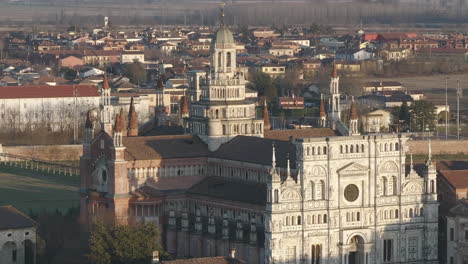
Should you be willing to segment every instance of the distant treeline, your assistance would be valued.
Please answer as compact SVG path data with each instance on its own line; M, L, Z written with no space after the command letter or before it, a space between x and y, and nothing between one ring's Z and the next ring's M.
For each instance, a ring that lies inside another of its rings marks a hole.
M307 1L292 1L262 0L252 1L227 1L226 10L226 22L232 25L288 25L317 23L338 25L361 24L443 23L461 23L468 22L468 17L463 15L468 11L467 4L461 3L456 6L443 6L431 4L425 1L410 3L383 3L359 1L338 3L317 0ZM148 0L108 1L78 1L74 0L66 1L51 0L50 2L39 2L33 1L9 3L2 2L0 10L0 21L7 24L66 25L94 26L101 25L104 16L109 16L112 25L187 25L191 24L206 25L215 25L219 19L218 14L219 6L217 1L172 1Z

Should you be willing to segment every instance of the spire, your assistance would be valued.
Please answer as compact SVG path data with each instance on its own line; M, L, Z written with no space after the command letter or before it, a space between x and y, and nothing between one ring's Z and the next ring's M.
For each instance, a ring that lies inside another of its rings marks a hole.
M121 114L117 114L115 118L114 130L114 134L116 132L122 132L122 129Z
M275 147L275 143L273 140L272 145L272 169L276 169L276 154Z
M428 145L428 160L426 161L426 165L429 166L433 165L432 164L432 152L431 141L429 138Z
M410 154L410 169L413 170L414 169L413 160L413 155L411 151Z
M130 137L133 136L138 136L138 121L137 114L135 110L133 98L132 96L131 101L130 107L129 110L129 122L127 135Z
M92 129L93 127L92 119L91 115L91 111L88 110L85 124L85 128L88 129Z
M336 78L338 77L336 64L337 63L333 62L333 68L331 76L332 78Z
M110 89L110 87L108 81L107 73L105 72L103 77L103 81L102 88L105 89Z
M354 101L354 96L352 99L352 102L350 110L350 120L357 120L358 118L358 116L356 108Z
M224 19L225 15L224 10L225 3L224 2L220 4L220 25L223 26L225 25Z
M287 177L290 177L291 176L290 169L290 161L289 152L287 155Z
M268 111L266 99L265 98L264 103L263 115L264 123L264 130L270 130L271 128L270 120L269 116L269 112Z
M323 97L323 94L321 94L320 107L320 112L319 114L321 118L327 117L326 116L325 105L325 101Z

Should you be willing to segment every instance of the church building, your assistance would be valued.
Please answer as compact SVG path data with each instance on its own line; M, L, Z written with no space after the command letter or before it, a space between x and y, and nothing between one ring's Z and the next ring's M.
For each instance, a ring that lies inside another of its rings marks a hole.
M329 112L325 112L325 97L320 102L320 128L289 130L270 130L268 111L264 112L263 118L257 117L256 98L246 94L245 78L236 71L235 41L232 32L222 22L212 42L210 71L196 75L200 90L192 91L183 123L188 129L187 134L179 135L145 136L140 133L135 108L122 109L112 123L109 115L110 93L106 89L102 90L100 129L95 129L91 114L87 119L80 168L81 222L90 227L97 221L122 225L147 222L154 222L159 226L166 251L174 258L189 258L228 255L231 249L235 249L237 258L251 264L276 264L295 263L323 264L437 263L438 208L435 169L429 156L424 168L414 168L412 161L406 163L408 137L402 134L378 134L360 135L357 129L357 112L353 103L350 112L350 128L341 123L339 83L336 71L332 73ZM159 103L158 111L164 112L164 106Z

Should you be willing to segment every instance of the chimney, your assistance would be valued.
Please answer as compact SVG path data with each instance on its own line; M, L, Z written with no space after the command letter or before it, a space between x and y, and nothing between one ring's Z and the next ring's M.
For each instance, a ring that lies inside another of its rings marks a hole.
M229 253L229 257L233 259L237 258L236 257L236 249L235 248L231 248Z

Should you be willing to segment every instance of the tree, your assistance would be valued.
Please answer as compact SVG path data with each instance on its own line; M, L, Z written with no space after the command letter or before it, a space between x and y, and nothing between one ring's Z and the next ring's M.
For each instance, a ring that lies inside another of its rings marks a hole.
M145 83L146 81L146 76L147 78L146 71L144 65L140 62L136 60L133 63L126 65L126 77L128 77L132 83L136 84Z
M153 251L157 250L162 252L162 247L160 241L160 234L157 226L153 223L146 223L141 225L108 227L101 223L97 225L95 230L91 233L89 241L89 256L92 263L99 264L145 264L150 262Z
M429 131L434 131L436 120L435 106L432 102L424 100L415 101L411 107L411 121L413 126L413 130L420 131L424 132L427 128Z
M410 113L408 105L406 101L404 101L399 110L398 116L398 120L400 121L402 125L402 129L404 129L408 127L409 126L410 118Z
M267 74L262 72L256 72L251 75L250 81L248 87L249 88L258 92L260 96L266 96L270 102L273 98L277 97L277 90L273 83L273 81L271 77Z

